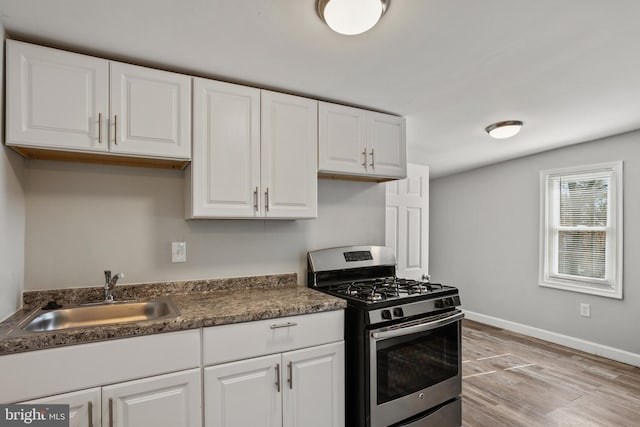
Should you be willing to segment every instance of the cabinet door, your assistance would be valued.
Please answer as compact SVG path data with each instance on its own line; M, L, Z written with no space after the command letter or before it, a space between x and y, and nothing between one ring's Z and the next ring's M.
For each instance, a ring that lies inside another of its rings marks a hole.
M281 381L281 357L279 354L204 368L205 420L205 427L276 427L282 425L282 409L281 390L284 386Z
M339 173L361 175L367 172L366 165L368 165L366 138L366 110L323 102L319 102L319 150L318 167L320 173Z
M202 425L201 416L201 392L200 369L186 371L122 383L104 387L102 391L102 415L105 425L112 425L118 427L139 427L143 426L164 427L198 427Z
M97 388L88 389L69 393L52 396L20 403L25 404L66 404L70 406L69 415L69 427L99 427L101 424L101 390L98 386Z
M405 118L374 112L367 112L367 139L369 143L368 163L369 173L376 176L387 177L406 178L406 141Z
M283 399L283 427L289 427L303 426L308 427L344 427L344 341L290 352L283 354L283 366L286 370Z
M6 58L7 90L7 144L30 146L51 149L61 149L83 151L108 151L108 143L106 134L108 115L108 61L96 58L14 41L8 40Z
M191 102L191 80L189 76L116 62L110 62L111 99L110 136L110 152L146 156L190 159L191 155L191 118L190 114Z
M317 218L317 101L300 97L267 91L262 91L261 104L262 123L261 136L261 180L262 202L266 217L281 218Z
M261 204L259 200L260 192L260 90L232 84L197 78L194 81L194 153L192 163L188 171L187 193L192 198L188 204L188 217L224 217L231 218L261 216Z

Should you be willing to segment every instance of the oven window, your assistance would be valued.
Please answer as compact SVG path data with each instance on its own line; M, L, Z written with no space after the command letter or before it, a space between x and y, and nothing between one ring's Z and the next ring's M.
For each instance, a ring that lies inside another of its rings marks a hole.
M458 345L459 341L459 322L456 322L433 330L380 341L376 342L377 372L377 404L382 404L421 390L447 379L458 375L459 363Z

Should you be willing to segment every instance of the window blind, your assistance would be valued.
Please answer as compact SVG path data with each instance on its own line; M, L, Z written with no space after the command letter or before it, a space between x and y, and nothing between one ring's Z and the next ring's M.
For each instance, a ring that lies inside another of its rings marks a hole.
M609 174L593 174L588 176L569 177L565 176L554 178L559 188L559 201L558 224L554 224L557 231L557 274L575 276L606 280L607 276L607 236L609 221L609 188L610 178Z
M539 285L548 287L614 298L622 299L623 225L623 161L612 162L540 171L541 196L540 213L540 232Z

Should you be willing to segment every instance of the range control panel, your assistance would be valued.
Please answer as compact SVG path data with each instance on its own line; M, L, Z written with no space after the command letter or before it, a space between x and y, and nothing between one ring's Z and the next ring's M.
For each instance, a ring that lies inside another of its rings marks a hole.
M399 306L372 310L368 311L369 321L370 324L375 324L392 320L401 320L407 317L419 315L424 315L433 312L437 312L444 309L451 309L461 305L460 297L456 295L411 303L403 304Z
M346 262L350 262L363 261L373 260L373 257L371 251L351 251L349 252L343 252L344 257Z

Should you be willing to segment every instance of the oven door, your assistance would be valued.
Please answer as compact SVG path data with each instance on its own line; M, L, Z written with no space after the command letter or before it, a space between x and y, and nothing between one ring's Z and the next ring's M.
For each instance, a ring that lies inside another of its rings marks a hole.
M370 363L370 427L386 427L415 416L460 396L461 392L461 319L465 316L459 309L455 311L374 330L369 333Z

